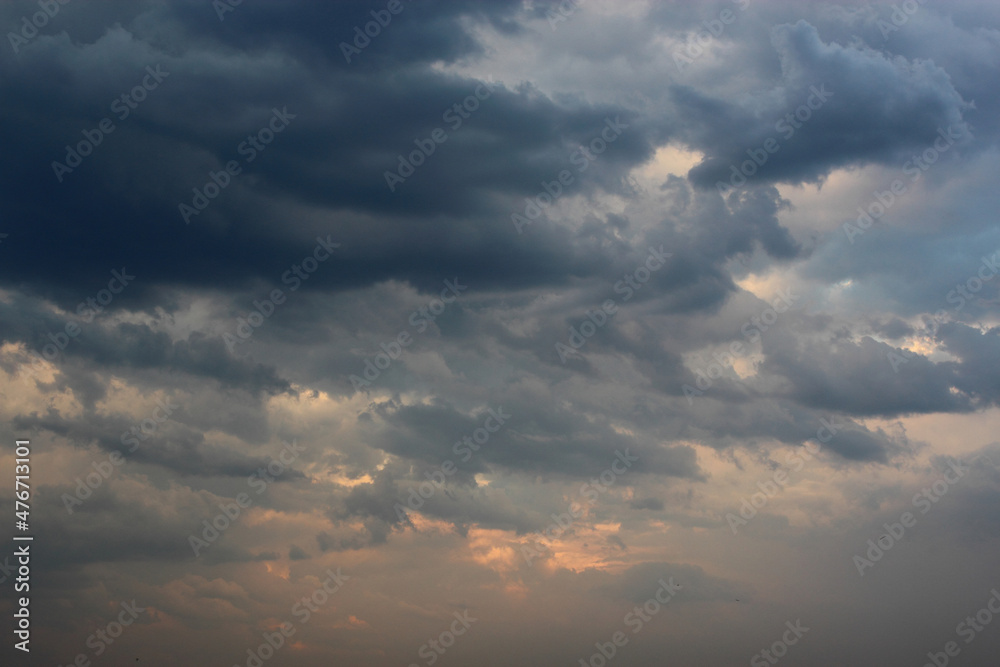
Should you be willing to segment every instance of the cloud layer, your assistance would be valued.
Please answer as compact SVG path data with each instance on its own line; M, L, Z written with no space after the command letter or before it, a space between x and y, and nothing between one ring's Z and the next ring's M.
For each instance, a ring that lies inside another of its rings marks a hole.
M192 2L69 2L33 24L40 4L19 0L0 7L7 38L0 52L0 142L0 379L3 470L14 471L14 440L32 440L33 659L59 665L99 655L89 638L124 600L145 608L103 658L155 665L250 664L269 634L288 630L272 664L576 664L612 645L621 664L759 664L796 621L810 629L786 651L796 664L913 665L955 640L966 664L986 664L1000 646L1000 635L987 625L967 643L956 626L988 604L1000 539L998 259L997 201L1000 9L979 2L846 5L780 2ZM8 613L17 603L6 583L0 605Z

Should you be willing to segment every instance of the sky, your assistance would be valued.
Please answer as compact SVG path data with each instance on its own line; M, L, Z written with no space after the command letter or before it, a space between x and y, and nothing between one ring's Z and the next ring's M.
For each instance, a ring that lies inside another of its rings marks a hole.
M876 3L610 0L518 1L13 0L0 7L0 470L0 507L16 508L17 441L29 441L30 526L7 514L0 549L4 665L350 666L812 666L994 665L1000 649L1000 308L1000 86L1000 4L982 1ZM24 545L30 545L30 577L14 592Z

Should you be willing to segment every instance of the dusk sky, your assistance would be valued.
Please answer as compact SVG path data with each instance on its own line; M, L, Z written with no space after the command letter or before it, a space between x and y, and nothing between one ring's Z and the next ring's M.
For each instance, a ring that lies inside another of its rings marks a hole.
M978 0L839 3L784 0L654 1L11 0L0 4L0 339L0 603L3 665L183 667L577 667L652 666L997 667L1000 641L1000 3ZM17 449L30 441L30 527L15 528ZM18 549L30 543L30 589L18 583Z

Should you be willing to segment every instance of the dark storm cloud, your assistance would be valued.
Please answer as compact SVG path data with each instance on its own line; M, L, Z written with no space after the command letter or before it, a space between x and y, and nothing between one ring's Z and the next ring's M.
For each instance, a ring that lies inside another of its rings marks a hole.
M875 332L890 339L900 339L910 335L915 332L910 325L897 318L894 318L888 321L872 323L872 327Z
M945 350L961 359L961 363L958 368L955 387L975 398L978 407L1000 404L1000 380L995 371L995 362L1000 356L1000 326L982 330L958 323L949 323L941 326L937 335Z
M514 90L499 82L479 110L458 129L392 197L383 176L436 127L448 127L441 114L473 93L481 82L440 74L415 63L399 70L391 60L374 70L303 68L302 41L289 39L296 27L320 30L332 17L310 17L310 13L357 12L360 7L331 9L309 6L292 21L271 18L277 7L244 7L222 25L244 20L258 29L267 49L211 53L212 37L185 41L189 24L205 24L183 9L161 28L179 39L179 48L159 49L149 24L166 10L158 6L89 42L77 43L63 37L36 43L15 62L3 61L6 111L21 121L2 130L19 160L4 172L13 236L21 247L9 266L35 290L61 301L73 300L68 288L81 276L93 276L124 260L143 269L143 279L122 301L148 304L156 284L234 286L258 277L272 282L311 250L316 235L332 233L344 246L335 269L318 274L313 285L344 288L392 277L428 284L431 263L444 273L462 272L482 285L508 281L512 264L521 282L557 282L594 262L567 262L552 242L517 243L508 222L517 196L533 195L567 165L570 153L602 130L608 118L635 125L635 113L622 106L556 102L527 85ZM642 127L628 130L577 184L613 189L620 173L652 155ZM428 45L439 29L465 35L458 19L470 15L491 20L510 10L487 4L472 7L437 6L419 23L415 10L402 13L399 35L429 31ZM244 170L187 226L177 209L232 159ZM104 118L111 118L116 128L59 184L51 167ZM161 66L166 76L129 117L118 120L108 104L143 79L148 66ZM275 108L290 117L287 127L250 162L237 147L267 125ZM323 220L289 220L275 209L284 200L331 209ZM471 237L460 232L466 215L478 217L482 232ZM46 271L20 257L47 255ZM316 43L330 44L326 30ZM238 34L252 40L253 28Z
M640 371L651 378L656 388L671 392L679 391L679 360L673 355L681 349L663 349L676 344L681 329L668 341L663 339L663 324L675 329L690 315L716 312L739 290L723 265L733 257L746 256L760 249L777 261L786 262L804 254L801 247L777 221L778 214L789 206L773 187L732 194L725 203L714 192L698 191L679 178L673 177L664 185L679 202L663 222L627 247L606 231L598 232L585 225L578 233L578 245L615 248L603 253L604 264L594 266L594 279L560 310L550 310L540 323L541 329L530 336L512 335L487 316L481 319L478 336L495 336L512 349L532 349L539 359L559 368L566 368L583 373L593 373L586 353L620 353L647 362ZM587 320L586 312L598 310L610 298L619 309L587 342L583 354L563 361L554 348L556 340L565 344L572 328ZM654 271L640 289L633 290L628 283L650 255L650 248L672 255L663 267ZM705 335L715 336L719 333L706 331L689 341L693 345L701 345ZM677 316L665 321L654 320L659 315ZM622 334L626 321L632 328L629 335Z
M83 362L120 370L164 369L217 380L221 386L268 394L292 392L288 381L278 377L276 369L229 356L222 339L194 332L185 340L174 340L163 331L155 331L146 324L121 323L111 326L101 320L112 317L110 312L98 314L86 309L84 317L61 318L30 299L16 299L13 304L0 303L0 319L4 324L3 340L24 343L31 352L30 358L18 360L22 366L34 366L37 360L43 358L46 347L60 346L58 355L51 358L57 369L70 376L80 375L73 371L74 365ZM67 332L77 331L71 338ZM92 398L100 398L100 391ZM76 299L83 298L78 291Z
M247 477L268 464L270 459L257 457L249 457L221 446L205 442L202 432L179 426L175 422L160 425L157 432L140 440L132 430L136 425L136 420L121 416L103 416L90 413L77 418L66 418L56 410L50 409L45 415L35 414L16 417L13 421L15 428L33 432L46 431L64 438L76 446L85 448L95 443L106 452L119 451L126 460L158 466L181 475L236 477ZM286 480L304 477L300 471L290 471L279 479ZM131 432L131 438L123 438Z
M690 171L689 178L703 188L730 182L734 165L738 174L746 160L752 161L741 173L752 181L801 183L821 181L834 168L878 163L895 166L906 161L911 154L932 145L941 129L964 127L963 111L970 107L953 85L946 71L928 60L904 61L865 47L824 42L815 27L803 21L773 27L772 40L782 66L781 85L744 106L712 98L686 87L675 90L675 102L689 120L689 144L707 153L704 161ZM758 156L755 165L749 152ZM733 184L742 184L738 176Z
M364 71L422 65L439 60L449 61L481 54L483 46L462 27L461 19L467 17L490 24L502 31L515 32L521 28L512 18L522 4L517 0L477 0L460 4L444 1L414 3L410 0L401 0L402 9L389 17L388 23L357 54L348 49L349 64L342 43L355 46L355 39L364 44L354 31L377 19L371 12L379 13L385 23L386 3L358 0L330 3L317 3L301 0L278 4L273 3L241 4L235 11L222 13L222 26L217 22L215 10L204 3L193 1L173 4L164 9L164 13L182 23L198 37L219 42L227 47L241 51L273 49L291 52L307 63L332 65L340 69L359 69Z
M466 475L489 470L491 466L529 473L576 477L596 476L609 467L619 453L629 449L630 455L640 457L632 472L701 479L693 451L685 446L665 447L618 434L609 425L586 419L572 412L513 397L497 406L494 413L483 411L471 417L459 413L449 406L405 406L380 410L380 415L386 420L388 428L372 438L371 443L392 453L436 466L450 459ZM491 414L511 415L501 429L490 435L488 441L475 450L463 439L482 426Z
M438 622L457 608L492 615L446 658L459 665L572 663L670 576L685 587L660 619L673 618L628 646L632 663L743 664L791 614L811 612L818 628L795 650L802 663L893 664L922 637L951 629L954 605L912 587L922 571L953 572L928 590L949 595L955 579L989 576L998 526L996 470L984 465L913 533L920 556L901 544L859 588L844 544L863 545L943 464L948 449L996 452L989 435L1000 394L994 280L957 307L949 292L978 272L982 248L995 249L998 9L977 2L927 3L888 37L879 28L895 8L781 0L626 3L410 2L346 61L343 48L388 2L243 1L221 17L210 0L87 3L73 0L15 55L5 39L0 50L0 234L0 331L4 437L37 440L38 604L102 612L103 596L150 594L161 614L147 638L177 665L240 659L264 631L324 566L342 561L360 583L299 635L304 663L408 664L424 630L398 618ZM867 189L866 176L896 169L935 141L939 128L964 125L969 131L886 217L853 244L838 225L863 201L833 201ZM297 438L309 447L245 518L196 560L187 541L275 455L270 444ZM70 516L63 503L96 457L105 459L160 395L181 406ZM532 569L522 563L516 544L547 527L625 451L639 458ZM809 441L821 450L739 537L730 535L722 514ZM368 386L351 383L441 290L446 279L470 286ZM687 69L676 68L672 48L689 43L724 7L738 16ZM554 349L609 298L620 307L566 364ZM137 278L91 323L75 310L123 266ZM510 220L566 168L575 181L520 234ZM54 360L51 383L19 371L72 321L82 328ZM288 299L233 350L223 338L277 287ZM790 286L798 301L752 343L742 328ZM107 116L116 128L68 174L52 168ZM651 246L672 255L626 302L615 286L644 263ZM340 244L296 292L282 278L319 244ZM385 180L438 127L448 136L403 182ZM744 188L721 196L714 185L751 156L768 155ZM746 347L707 388L691 394L712 358L736 340ZM573 158L610 123L623 131L583 172ZM214 174L228 184L188 225L180 212ZM164 72L129 116L120 119L110 105L152 73ZM455 447L483 427L490 409L510 416L477 450ZM250 162L240 146L274 119L285 127ZM0 28L13 28L39 5L27 0L0 5ZM200 620L185 605L208 609L213 588L224 590L230 616ZM44 633L84 627L67 611L60 617L33 616ZM478 108L453 129L444 113L479 90ZM846 657L834 643L855 631L859 617L867 628ZM906 608L902 632L885 631L891 608ZM447 460L456 465L442 486L430 481ZM811 117L798 128L785 118L805 105ZM932 328L915 324L940 308L948 311ZM243 173L220 176L231 159ZM572 3L566 22L547 23Z
M719 392L696 397L692 406L686 410L678 409L677 422L683 425L680 435L696 438L705 444L721 449L764 447L775 441L794 446L809 441L822 444L824 449L848 461L873 461L885 463L908 446L907 442L891 436L880 429L871 430L840 414L841 410L824 402L811 403L808 397L795 397L768 398L765 391L748 392L744 386L727 393L723 387Z
M947 71L951 83L964 99L975 104L963 110L963 116L980 138L989 137L988 143L995 142L999 127L996 110L1000 104L1000 95L990 76L996 66L995 56L992 52L995 41L987 25L994 24L998 18L997 7L989 3L951 3L947 5L921 3L920 10L898 29L891 19L895 10L892 4L853 14L839 26L844 37L837 40L843 43L853 35L859 35L871 46L905 58L910 61L930 60ZM838 27L834 21L825 26L834 32Z
M823 341L805 339L795 340L791 335L776 335L764 339L765 360L761 370L785 379L791 384L786 395L809 406L835 410L859 416L892 416L916 413L939 412L964 412L972 410L974 405L967 392L951 392L958 379L954 362L932 362L924 357L903 351L865 336L858 341L832 339ZM911 359L894 367L889 353L902 354Z
M998 386L989 362L1000 352L998 329L983 331L958 323L940 325L936 338L947 352L957 357L959 361L933 361L922 355L862 336L857 342L833 336L825 340L805 338L796 339L787 330L765 338L764 349L766 357L760 371L780 377L791 384L785 396L807 406L859 416L894 416L918 413L949 412L967 412L995 405L998 397Z
M327 514L332 520L361 519L365 530L360 533L354 530L317 534L317 542L323 552L356 549L384 543L393 530L400 530L412 524L408 513L415 511L413 497L424 501L418 507L420 514L450 522L463 537L470 525L511 531L522 534L543 529L551 518L517 506L509 499L488 495L481 489L457 488L443 488L426 498L419 495L418 486L427 480L423 474L412 475L398 466L390 470L380 472L371 483L355 487L342 498L334 501Z

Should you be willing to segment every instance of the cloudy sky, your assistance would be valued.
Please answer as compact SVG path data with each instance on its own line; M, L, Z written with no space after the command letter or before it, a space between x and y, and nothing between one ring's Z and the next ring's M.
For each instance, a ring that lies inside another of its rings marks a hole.
M4 519L0 611L14 613L14 440L31 440L31 654L16 650L9 619L1 653L15 665L247 666L768 665L993 665L1000 650L1000 509L1000 225L1000 4L977 0L888 4L747 0L687 3L634 0L411 2L17 0L0 4L0 234L0 423Z

